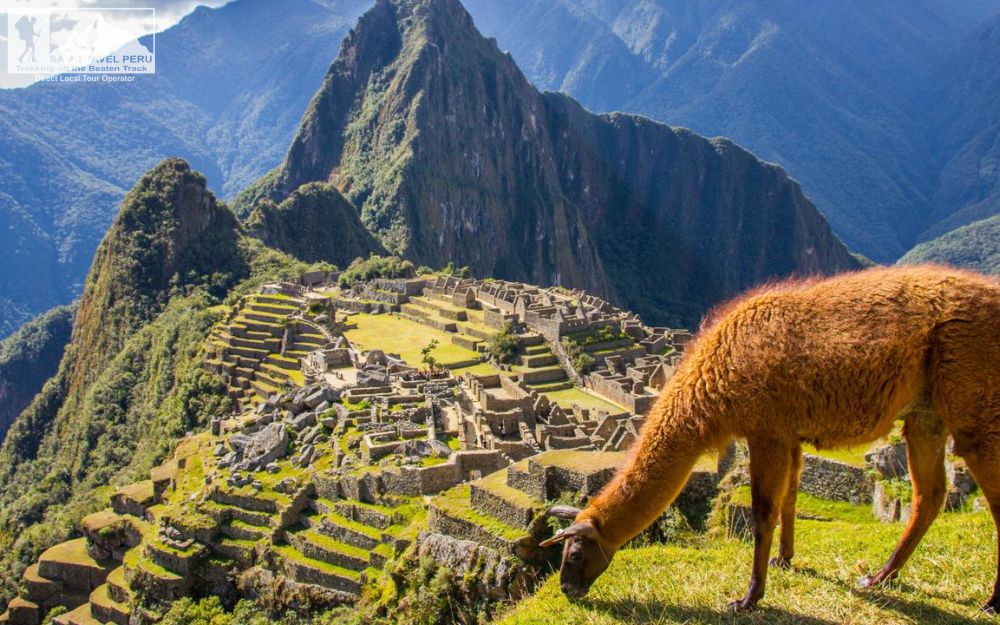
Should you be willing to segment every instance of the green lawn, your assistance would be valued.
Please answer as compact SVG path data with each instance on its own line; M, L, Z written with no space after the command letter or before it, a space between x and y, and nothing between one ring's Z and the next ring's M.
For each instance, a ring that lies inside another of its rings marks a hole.
M612 414L622 413L624 408L585 390L576 388L547 392L544 393L550 400L559 404L563 409L568 410L574 403L579 405L583 408L593 410L605 410Z
M460 375L466 373L470 373L476 375L491 375L498 372L496 368L489 362L484 362L468 367L453 369L452 372L456 375Z
M867 593L855 592L855 584L861 573L878 569L894 547L903 527L899 524L881 524L850 506L834 505L813 511L808 497L799 509L834 517L833 521L798 520L797 525L797 553L791 571L771 569L767 593L758 611L748 615L728 615L726 603L742 595L746 588L752 557L750 543L698 535L676 544L622 550L585 599L570 602L560 593L557 576L551 577L535 596L515 606L498 622L508 625L583 623L592 625L674 623L693 625L729 623L831 625L961 624L993 622L978 615L978 606L988 598L994 577L996 545L992 522L987 512L943 514L934 525L901 576L886 589Z
M866 467L865 453L870 449L870 445L866 445L858 447L842 449L830 449L818 450L809 445L804 445L803 452L843 462L858 467Z
M451 342L451 334L405 319L386 314L380 315L362 314L350 316L350 322L357 325L356 329L349 330L344 334L354 346L361 349L380 349L388 353L398 354L411 366L422 367L421 358L421 350L433 339L438 340L438 347L431 352L441 366L449 364L478 359L477 353L459 346Z

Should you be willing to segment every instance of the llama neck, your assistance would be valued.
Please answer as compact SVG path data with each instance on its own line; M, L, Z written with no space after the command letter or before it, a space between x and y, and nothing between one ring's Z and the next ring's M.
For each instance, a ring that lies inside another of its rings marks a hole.
M674 501L683 488L700 456L714 445L707 431L705 419L693 418L690 406L678 396L662 398L654 408L647 423L626 464L583 512L579 520L591 519L596 522L602 537L617 548L644 530Z

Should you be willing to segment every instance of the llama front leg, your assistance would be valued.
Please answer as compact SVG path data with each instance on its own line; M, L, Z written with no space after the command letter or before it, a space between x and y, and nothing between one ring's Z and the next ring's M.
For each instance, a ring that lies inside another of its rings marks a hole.
M789 568L794 554L794 528L797 496L802 468L802 454L800 445L796 445L791 452L791 463L788 484L781 510L780 519L780 532L779 555L771 559L769 565L781 568Z
M947 434L938 416L928 410L907 414L904 426L904 436L906 441L909 467L913 489L912 512L910 521L893 553L884 566L877 574L864 576L858 583L863 588L878 586L895 577L914 551L927 530L942 508L947 490L944 460Z
M789 484L792 465L791 459L792 455L789 446L772 441L759 441L747 441L749 446L754 547L753 564L750 583L747 594L741 599L729 603L729 608L734 611L750 610L754 608L765 593L768 564L774 530Z

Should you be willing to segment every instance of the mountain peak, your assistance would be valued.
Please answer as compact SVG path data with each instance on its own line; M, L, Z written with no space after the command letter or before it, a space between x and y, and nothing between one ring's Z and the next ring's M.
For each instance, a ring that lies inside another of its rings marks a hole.
M365 227L386 250L427 266L469 265L475 274L529 282L583 288L638 312L655 323L695 323L708 306L753 284L779 275L825 273L857 266L815 208L780 168L765 164L734 144L718 145L689 132L630 115L593 115L567 95L541 93L529 83L511 58L478 32L469 14L457 0L379 0L350 33L305 114L283 164L240 198L240 215L247 215L260 198L281 203L305 183L326 182L345 196Z
M207 188L204 176L192 170L185 160L167 158L143 176L126 197L112 226L99 246L87 279L74 330L78 369L82 373L91 369L91 365L114 353L131 333L153 318L165 305L173 290L198 285L221 287L246 274L247 268L239 248L240 225L229 209L219 204Z

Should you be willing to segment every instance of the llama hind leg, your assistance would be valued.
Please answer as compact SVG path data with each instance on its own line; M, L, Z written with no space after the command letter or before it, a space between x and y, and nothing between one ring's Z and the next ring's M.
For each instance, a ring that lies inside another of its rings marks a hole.
M978 445L968 451L955 449L963 458L971 471L989 505L996 526L1000 533L1000 445ZM1000 614L1000 544L998 544L998 571L991 597L982 608L984 612L992 614Z
M947 490L944 462L947 433L939 417L931 411L922 410L907 414L904 425L904 436L906 441L909 468L913 489L912 516L895 550L882 569L876 574L862 577L859 583L862 588L874 587L894 578L912 554L929 527L942 508Z
M748 441L750 456L750 467L754 547L753 564L749 588L747 593L743 598L729 603L729 608L734 611L752 610L764 595L770 554L774 530L787 492L792 466L790 447L771 441Z
M769 565L781 568L789 568L794 554L794 528L797 497L802 468L802 454L800 445L796 445L791 452L791 463L787 488L781 508L780 519L780 532L779 555L771 559Z

